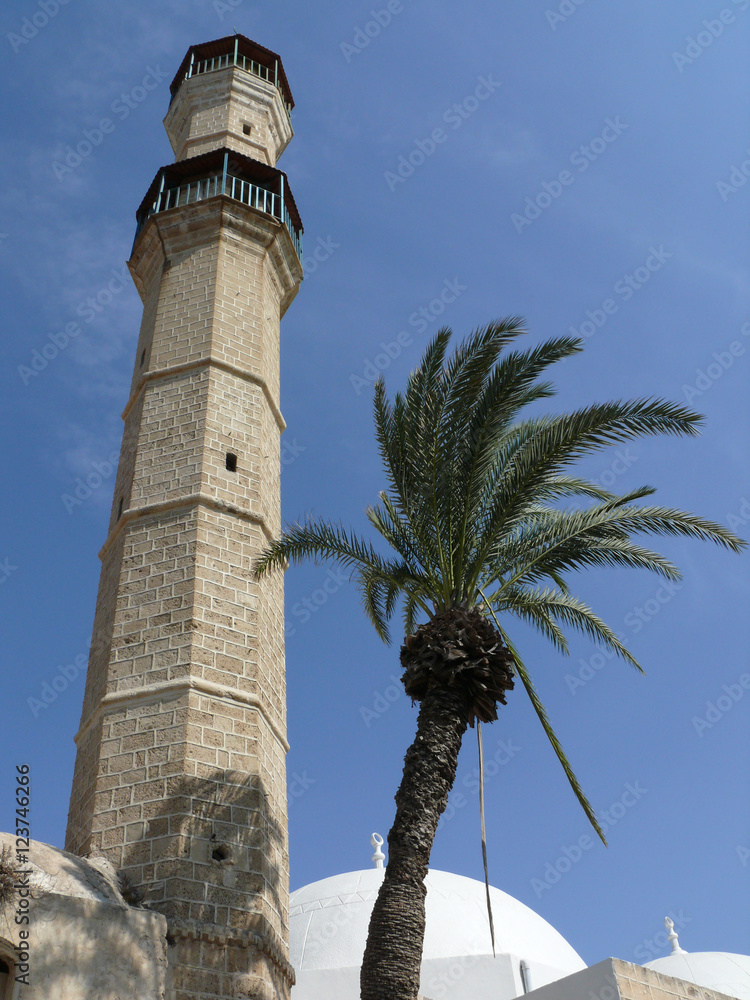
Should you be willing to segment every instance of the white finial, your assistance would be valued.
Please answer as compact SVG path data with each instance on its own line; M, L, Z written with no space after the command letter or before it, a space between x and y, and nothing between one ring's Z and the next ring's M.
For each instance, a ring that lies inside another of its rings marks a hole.
M372 856L372 860L376 869L382 869L385 856L382 851L381 848L384 842L383 837L377 833L373 833L370 839L371 845L376 849Z
M685 950L681 948L679 944L678 935L674 930L674 922L670 917L666 917L664 922L668 932L668 940L670 941L672 948L671 954L688 954Z

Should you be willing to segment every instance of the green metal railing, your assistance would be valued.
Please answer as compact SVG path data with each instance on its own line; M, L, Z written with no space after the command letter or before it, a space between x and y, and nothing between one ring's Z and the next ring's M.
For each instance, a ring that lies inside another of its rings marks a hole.
M291 121L292 107L284 97L279 84L279 71L278 60L274 60L274 65L273 69L243 55L238 50L238 42L236 39L233 51L214 57L203 60L195 60L195 52L191 53L191 60L184 79L188 79L194 76L223 69L234 66L252 74L274 85L279 91L282 97L282 101L288 117Z
M302 257L302 236L292 220L284 198L284 176L280 175L281 193L276 193L228 172L228 154L225 153L223 171L170 188L165 187L165 172L161 177L161 187L153 206L138 217L134 243L148 218L154 214L174 208L188 205L220 195L226 195L235 200L272 216L285 224L300 261Z

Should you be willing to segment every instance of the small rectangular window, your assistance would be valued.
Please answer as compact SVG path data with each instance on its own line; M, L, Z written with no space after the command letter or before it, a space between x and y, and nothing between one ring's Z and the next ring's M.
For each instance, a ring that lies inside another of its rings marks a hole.
M237 455L233 453L229 452L226 455L226 469L231 472L236 472L237 468Z
M146 355L146 351L144 348L143 350L140 357L140 367L142 368L144 364Z
M121 497L119 501L117 519L118 519L118 521L122 514L123 510L123 498Z
M251 125L247 123L243 123L243 134L247 136L251 134L252 129Z

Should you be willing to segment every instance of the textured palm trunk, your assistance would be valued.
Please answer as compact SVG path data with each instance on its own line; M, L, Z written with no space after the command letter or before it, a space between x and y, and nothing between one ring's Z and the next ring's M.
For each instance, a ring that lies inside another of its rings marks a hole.
M429 692L421 701L416 738L406 754L402 780L396 796L397 812L388 840L389 852L384 879L372 913L361 973L361 1000L417 1000L425 925L425 878L439 819L446 807L449 793L455 780L459 750L467 724L469 705L467 693L459 688L440 687Z

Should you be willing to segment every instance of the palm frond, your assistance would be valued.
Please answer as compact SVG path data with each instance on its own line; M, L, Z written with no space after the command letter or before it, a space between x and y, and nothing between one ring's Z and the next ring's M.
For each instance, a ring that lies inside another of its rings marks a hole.
M575 629L601 645L611 650L643 673L642 667L620 640L615 632L580 599L568 593L551 589L529 591L520 587L515 591L505 592L501 597L487 598L497 612L507 611L538 625L537 616L545 614L551 618Z
M563 416L539 418L525 423L522 436L512 451L503 455L504 467L501 474L492 481L493 497L488 507L475 552L474 569L475 573L497 540L499 534L518 519L522 518L530 504L536 503L538 491L550 478L589 453L645 435L662 434L695 435L703 417L678 404L658 399L646 399L597 404Z
M553 730L546 711L531 680L530 676L518 652L500 625L493 611L492 615L497 628L513 656L516 670L530 699L535 712L554 751L562 766L567 779L578 801L592 826L606 847L607 842L594 811L577 778L557 736Z
M349 568L377 567L387 576L387 563L376 551L371 544L346 531L342 526L323 522L308 521L304 524L296 524L287 528L280 539L273 541L257 558L253 566L253 573L256 578L260 578L272 569L284 567L286 563L300 562L307 559L318 560L322 558L334 560Z

